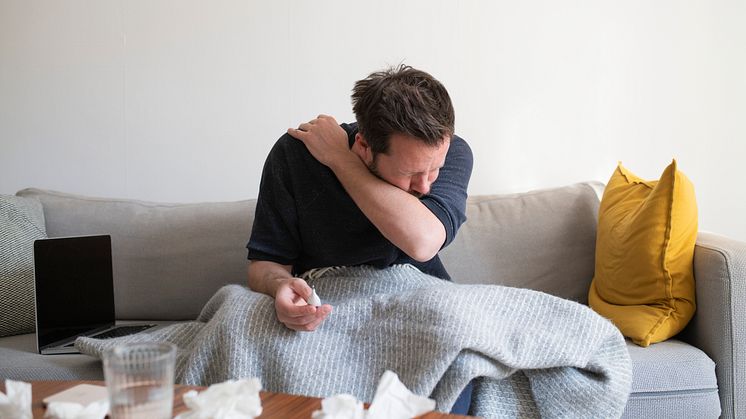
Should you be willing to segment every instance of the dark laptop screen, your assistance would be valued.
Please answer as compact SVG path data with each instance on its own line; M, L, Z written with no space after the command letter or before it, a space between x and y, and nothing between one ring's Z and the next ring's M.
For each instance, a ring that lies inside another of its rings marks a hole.
M56 341L77 335L98 327L113 325L115 316L114 307L111 248L111 240L109 235L102 235L35 240L34 247L36 317L39 346L42 348Z

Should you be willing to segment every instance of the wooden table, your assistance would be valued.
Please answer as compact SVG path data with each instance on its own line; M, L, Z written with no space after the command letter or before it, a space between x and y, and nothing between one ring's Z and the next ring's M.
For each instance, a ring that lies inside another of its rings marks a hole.
M261 391L260 396L264 412L258 418L267 419L273 418L282 419L310 419L313 411L321 409L321 399L317 398ZM98 385L106 385L101 381L31 381L32 387L32 406L34 418L43 418L45 409L42 403L43 398L71 387L75 385L84 383ZM202 390L207 387L176 385L174 393L174 416L187 410L182 398L183 394L192 389ZM419 419L447 419L468 418L465 416L444 414L435 412L431 412L419 417ZM5 391L4 380L0 380L0 390Z

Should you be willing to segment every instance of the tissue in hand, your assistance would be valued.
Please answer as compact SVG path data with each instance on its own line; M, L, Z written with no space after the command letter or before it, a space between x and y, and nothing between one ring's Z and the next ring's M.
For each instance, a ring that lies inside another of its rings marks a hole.
M318 307L321 306L321 301L319 297L314 288L313 290L312 288L312 294L307 301L308 304L311 305Z
M262 411L260 396L261 384L257 378L237 380L229 380L222 383L212 385L206 390L200 393L192 390L183 395L184 404L191 410L179 415L174 419L234 419L241 418L252 419L260 415Z
M435 407L435 400L413 394L398 378L394 372L386 371L381 378L369 410L365 412L361 403L352 396L343 394L330 397L322 400L322 410L313 412L312 419L408 419L432 411Z
M5 395L0 391L0 418L32 419L31 403L32 399L31 394L32 388L31 384L23 382L10 380L5 380Z

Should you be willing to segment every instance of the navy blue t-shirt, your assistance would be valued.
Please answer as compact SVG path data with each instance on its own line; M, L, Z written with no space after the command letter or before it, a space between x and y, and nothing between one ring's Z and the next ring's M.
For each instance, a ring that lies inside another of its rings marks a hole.
M331 169L316 160L301 141L285 134L274 145L264 165L251 237L247 245L248 259L269 261L293 266L293 274L297 275L313 268L333 266L352 266L365 264L380 268L406 263L412 264L425 273L444 279L451 279L437 255L427 262L416 262L385 238L367 218L347 193ZM468 183L472 172L473 160L471 149L463 139L453 135L444 166L428 194L420 199L444 225L446 233L444 247L452 242L458 229L466 219L465 210ZM348 134L350 147L354 142L358 124L340 124Z

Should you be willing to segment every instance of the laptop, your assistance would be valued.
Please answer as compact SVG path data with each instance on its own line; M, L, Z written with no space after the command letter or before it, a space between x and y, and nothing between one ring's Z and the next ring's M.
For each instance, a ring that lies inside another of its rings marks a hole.
M79 353L74 347L74 342L77 337L109 338L123 336L148 330L152 331L157 326L152 324L131 324L119 326L115 325L115 315L111 239L109 235L86 236L39 239L34 242L35 292L35 301L37 349L40 354L60 354Z

